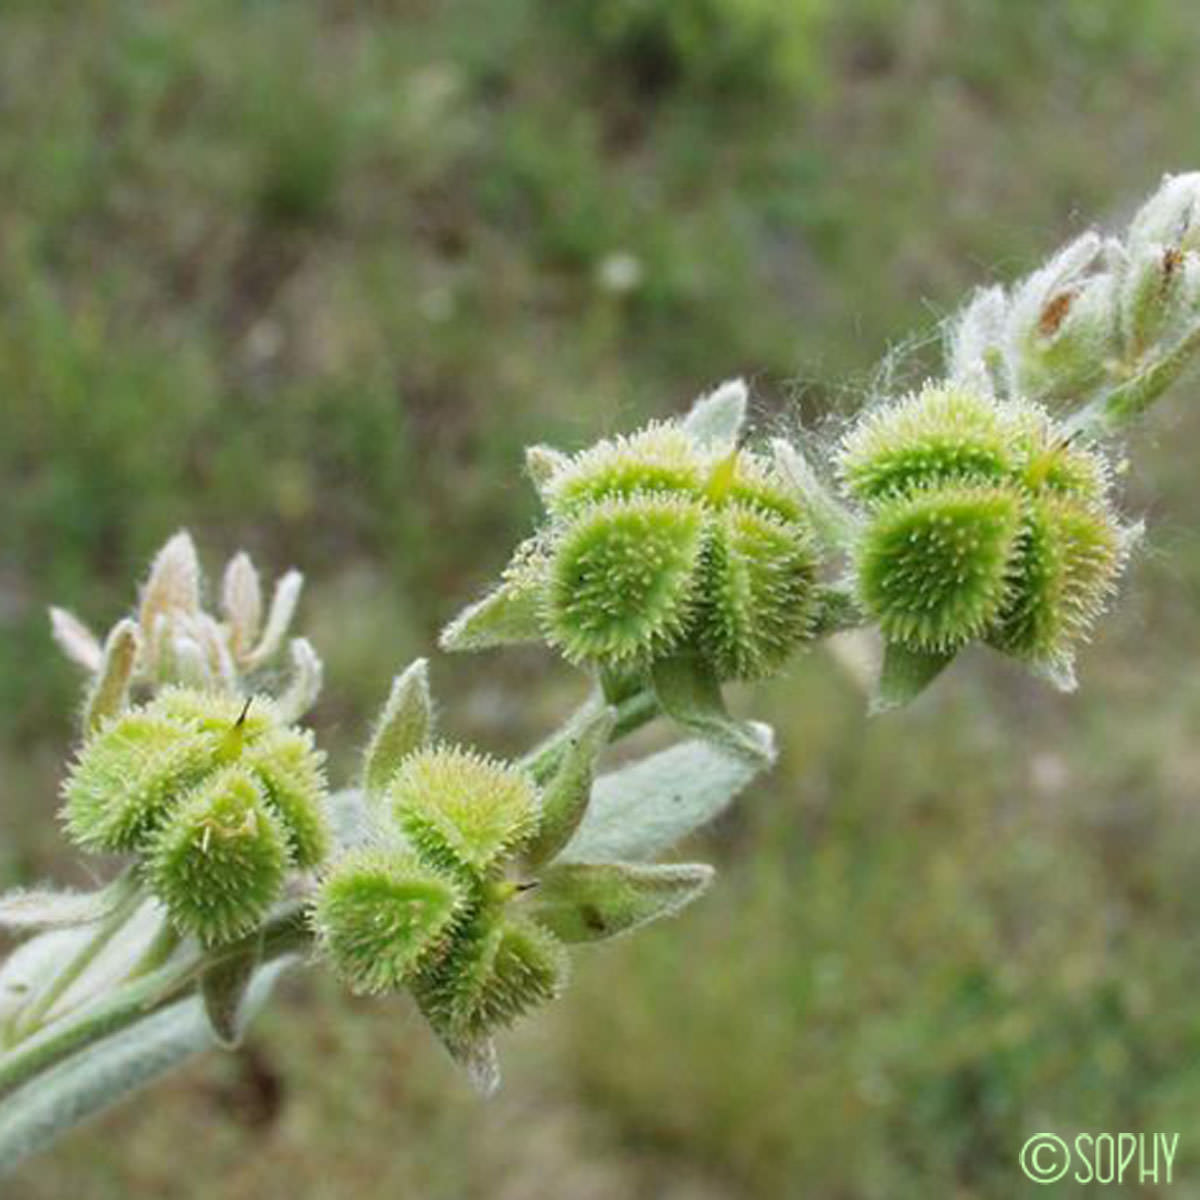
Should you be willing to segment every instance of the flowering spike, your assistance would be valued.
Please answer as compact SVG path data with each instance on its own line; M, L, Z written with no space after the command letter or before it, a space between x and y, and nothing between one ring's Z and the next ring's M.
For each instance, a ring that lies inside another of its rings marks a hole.
M933 386L863 421L843 444L841 472L848 488L869 507L855 551L855 573L860 603L879 623L886 639L918 657L924 668L884 670L885 704L919 689L944 666L941 657L978 638L1047 670L1068 667L1074 644L1085 638L1107 599L1124 560L1123 531L1108 503L1109 470L1098 453L1076 442L1039 407L1029 402L999 402L959 385Z
M371 993L398 989L411 981L422 964L441 947L464 911L466 899L461 885L451 875L421 862L405 851L370 848L351 853L338 861L324 877L311 917L322 948L341 977L354 991Z
M699 447L679 425L674 423L655 423L634 434L603 441L569 460L568 465L557 472L546 488L547 505L553 515L563 517L603 501L662 493L675 494L694 494L702 488L706 471L705 459Z
M1000 614L1009 596L1009 565L1017 543L1021 517L1019 497L999 488L954 487L925 491L883 505L864 536L855 561L863 606L878 620L885 637L921 650L950 651L984 634Z
M117 852L138 849L175 801L213 769L216 751L212 741L157 713L135 709L102 727L85 743L64 787L64 815L70 836L84 848Z
M418 751L405 759L393 777L387 792L388 806L399 825L425 861L451 868L466 868L474 872L485 872L516 850L536 831L539 817L539 799L532 783L523 772L500 762L457 747L447 746Z
M263 804L280 826L291 865L312 867L323 858L328 840L324 807L323 755L314 747L310 734L282 724L278 708L264 697L246 701L234 696L170 687L149 704L131 710L106 723L85 742L65 786L65 817L70 835L80 844L92 849L149 852L153 838L175 810L190 802L195 792L228 767L239 767L253 779Z
M169 817L152 845L148 871L151 887L180 931L196 935L206 946L226 943L256 927L279 895L288 862L287 838L283 827L269 807L261 785L245 767L233 766L221 770L192 792Z
M328 854L330 838L327 819L324 811L325 781L323 770L324 753L317 749L310 731L280 726L266 732L247 748L241 759L262 787L269 807L280 821L288 841L290 859L296 867L306 869L318 866Z
M863 416L843 442L839 463L841 476L847 489L858 499L867 502L879 502L922 486L966 480L1000 482L1016 466L1010 437L1002 419L1002 410L989 398L963 386L929 387L898 403Z
M1031 503L1015 573L1013 601L1001 616L992 638L994 645L1032 661L1070 665L1073 644L1084 638L1110 596L1123 559L1120 534L1103 511L1068 497L1048 496Z

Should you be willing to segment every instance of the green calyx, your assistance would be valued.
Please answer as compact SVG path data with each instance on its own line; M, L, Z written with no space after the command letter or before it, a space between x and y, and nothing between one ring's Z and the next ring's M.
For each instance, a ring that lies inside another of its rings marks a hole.
M845 489L865 507L865 517L853 565L861 604L879 623L886 640L912 651L948 654L976 639L1068 677L1076 644L1088 635L1122 569L1129 538L1110 505L1108 465L1096 451L1074 444L1041 408L1028 402L998 402L961 385L933 386L861 421L843 443L839 466Z
M141 855L149 883L180 929L214 945L254 926L280 893L286 870L312 868L325 858L328 842L324 805L323 757L307 732L283 723L272 702L172 687L151 702L111 718L85 741L64 787L64 819L71 837L84 848Z
M817 556L811 524L802 498L769 461L736 444L746 401L740 385L726 385L682 420L655 424L633 435L606 440L571 458L538 448L530 466L548 511L548 524L522 550L499 589L448 627L442 644L463 650L538 634L574 662L624 671L641 669L681 651L699 651L722 679L763 677L775 671L793 649L810 637L814 618Z

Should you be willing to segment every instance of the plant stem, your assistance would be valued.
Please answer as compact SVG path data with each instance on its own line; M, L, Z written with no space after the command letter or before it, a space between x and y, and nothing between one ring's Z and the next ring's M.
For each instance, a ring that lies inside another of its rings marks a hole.
M589 721L605 703L602 693L597 688L559 729L522 759L520 764L541 783L552 775L562 756L578 733L579 729ZM657 716L659 711L657 699L651 689L643 687L614 706L617 716L609 739L611 744L632 733Z
M180 963L168 963L126 983L91 1007L52 1023L0 1059L0 1098L69 1056L153 1014L187 992L206 969L241 951L242 942L210 951L201 950ZM263 927L263 964L305 950L312 940L299 903L282 910Z
M136 876L131 867L111 885L117 897L112 910L102 921L94 934L80 949L48 986L13 1023L13 1030L17 1041L36 1033L43 1026L45 1018L70 987L74 984L125 924L136 909L141 898Z
M164 916L158 930L143 954L129 972L127 979L134 980L165 964L181 942L181 937L169 918Z

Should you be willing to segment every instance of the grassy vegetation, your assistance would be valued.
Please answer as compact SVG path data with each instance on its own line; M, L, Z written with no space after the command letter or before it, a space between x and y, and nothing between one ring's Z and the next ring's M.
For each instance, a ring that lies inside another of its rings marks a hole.
M1021 272L1087 221L1124 212L1167 171L1200 163L1200 28L1188 0L863 0L778 7L748 0L452 3L36 3L13 0L0 17L0 884L71 872L52 818L77 680L51 649L43 607L58 600L105 624L130 602L128 581L167 534L187 522L216 562L238 546L311 577L303 624L324 651L331 685L315 719L347 762L390 677L501 564L533 511L518 465L525 441L572 444L684 405L699 389L738 371L753 377L764 420L815 425L871 396L882 353L916 333L902 375L918 374L937 322L972 285ZM787 753L776 775L707 839L726 867L721 887L679 922L596 954L550 1020L511 1039L508 1088L492 1105L473 1100L402 1004L352 1001L319 976L297 976L242 1056L208 1060L66 1143L7 1186L15 1200L226 1197L804 1197L815 1200L1021 1195L1017 1149L1035 1129L1183 1131L1174 1195L1199 1194L1200 1149L1188 1141L1200 1101L1198 764L1200 544L1194 453L1200 422L1185 386L1133 448L1128 500L1153 530L1123 606L1082 661L1083 694L1065 699L979 655L911 713L868 722L860 694L831 658L810 655L751 702L778 725ZM457 730L508 750L542 731L579 688L540 654L435 663L436 683Z

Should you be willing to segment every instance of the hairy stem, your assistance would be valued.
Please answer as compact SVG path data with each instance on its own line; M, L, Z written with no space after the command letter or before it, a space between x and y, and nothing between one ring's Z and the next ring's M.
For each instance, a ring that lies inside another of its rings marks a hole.
M242 950L243 942L210 951L200 950L181 962L167 963L128 982L90 1006L52 1023L0 1059L0 1098L72 1055L146 1018L184 995L207 969ZM303 907L297 902L278 913L263 927L262 963L305 951L311 942L311 934L304 919Z
M134 913L141 899L137 878L131 867L113 885L118 898L112 910L100 923L93 936L87 941L40 995L36 997L14 1023L15 1039L19 1041L37 1032L54 1006L95 960Z
M553 774L562 756L577 735L581 727L591 720L606 702L600 689L596 689L559 729L522 759L519 763L541 783ZM658 715L659 709L656 697L650 689L643 687L614 705L617 715L609 740L611 744L639 729Z

